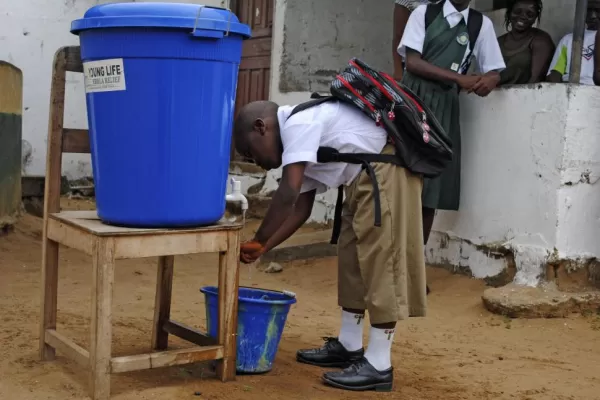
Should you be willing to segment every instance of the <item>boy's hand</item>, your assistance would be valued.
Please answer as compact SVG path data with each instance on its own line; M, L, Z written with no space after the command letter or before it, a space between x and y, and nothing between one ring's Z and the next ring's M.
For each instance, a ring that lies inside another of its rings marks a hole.
M500 79L499 74L494 74L492 75L486 75L479 77L481 78L475 85L471 91L476 93L478 96L485 97L490 94L497 85Z
M473 91L475 86L479 84L483 77L482 76L472 75L464 75L460 77L457 82L461 89L465 90L469 93Z
M242 243L240 247L240 261L247 264L255 262L264 252L264 247L258 241L252 240L254 241L250 241Z

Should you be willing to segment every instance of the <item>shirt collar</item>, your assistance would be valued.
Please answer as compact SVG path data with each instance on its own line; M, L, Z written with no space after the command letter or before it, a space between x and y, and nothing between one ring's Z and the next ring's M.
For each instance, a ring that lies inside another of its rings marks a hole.
M292 112L294 108L294 106L280 106L278 107L277 116L280 129L283 129L287 120Z
M459 13L450 1L446 0L443 7L443 12L444 18L446 18L450 15L454 14L455 13ZM468 23L469 7L466 8L466 9L460 12L465 20L465 24Z

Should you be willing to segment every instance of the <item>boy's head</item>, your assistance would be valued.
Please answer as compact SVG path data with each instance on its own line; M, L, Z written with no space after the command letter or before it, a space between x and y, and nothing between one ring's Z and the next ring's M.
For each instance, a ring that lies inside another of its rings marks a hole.
M450 0L450 1L457 11L461 11L467 8L469 5L471 1L472 0Z
M600 19L600 1L596 0L589 0L588 5L586 17L586 21L587 29L592 30L598 30L598 23Z
M245 157L252 159L257 165L266 170L274 169L280 167L282 162L283 147L281 142L279 125L277 116L278 104L268 101L257 101L248 104L242 108L234 122L233 137L236 149L239 154Z

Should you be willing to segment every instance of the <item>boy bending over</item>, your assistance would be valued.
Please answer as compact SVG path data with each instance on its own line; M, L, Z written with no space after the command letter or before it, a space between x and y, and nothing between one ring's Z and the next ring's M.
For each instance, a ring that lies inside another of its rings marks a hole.
M343 389L388 391L392 389L393 375L391 348L397 321L413 316L426 316L426 288L421 211L422 177L396 165L387 163L372 163L374 174L369 174L361 165L341 163L317 163L318 147L331 147L345 153L394 154L394 147L387 144L387 133L358 109L337 101L326 102L299 112L289 117L294 107L280 106L272 102L260 101L246 105L240 112L234 124L234 138L237 151L267 170L283 167L281 180L265 218L252 241L242 244L240 260L249 264L288 238L309 218L316 194L343 185L345 190L340 238L338 244L338 300L342 310L339 338L329 338L321 348L297 351L297 361L315 366L345 368L340 371L325 373L322 378L326 384ZM381 208L381 227L374 226L374 188L371 179L377 179ZM363 349L363 323L366 310L371 324L368 347Z

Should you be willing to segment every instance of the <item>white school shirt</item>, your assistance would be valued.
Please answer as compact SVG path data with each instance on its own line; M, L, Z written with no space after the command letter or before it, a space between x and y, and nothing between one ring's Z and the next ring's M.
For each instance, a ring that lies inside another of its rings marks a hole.
M283 147L282 166L300 162L307 162L301 193L317 189L317 193L323 193L328 189L350 184L358 175L361 171L361 165L344 163L317 163L317 149L322 146L334 148L343 153L380 153L387 142L387 132L381 127L376 126L375 122L357 108L335 101L331 101L309 108L288 118L295 106L280 106L277 113Z
M502 70L506 68L497 38L491 21L488 17L484 15L480 33L474 47L473 54L476 59L480 72L485 74L490 71L497 70ZM409 17L402 40L398 48L398 53L405 59L407 47L422 54L425 37L425 15L427 7L425 4L416 8ZM464 18L466 24L468 21L469 7L461 12L457 11L450 1L446 1L443 7L443 15L449 23L450 27L454 27ZM467 59L469 45L467 42L467 50L463 59L463 63Z
M562 74L562 82L569 82L573 39L573 34L571 33L564 36L560 41L557 47L549 69L548 74L554 70ZM594 73L594 63L595 41L596 31L586 30L584 37L580 80L579 84L590 85L594 85L593 77Z

